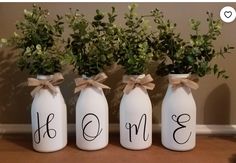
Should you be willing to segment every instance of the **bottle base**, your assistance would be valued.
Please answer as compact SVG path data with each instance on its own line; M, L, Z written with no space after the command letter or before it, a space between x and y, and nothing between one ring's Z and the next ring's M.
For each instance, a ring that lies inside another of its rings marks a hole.
M133 147L125 145L121 143L120 144L121 146L126 149L131 150L137 151L144 150L145 150L151 147L152 144L149 145L144 147Z
M163 147L164 147L169 150L174 151L181 152L185 152L194 150L195 146L195 144L193 147L185 148L176 148L167 146L162 143Z
M106 145L100 147L92 148L87 148L81 147L77 145L76 145L78 149L86 151L96 151L101 150L107 147L108 146L108 142Z
M67 143L61 147L56 148L51 150L42 150L34 148L33 147L34 151L41 153L51 153L59 151L63 149L67 146Z

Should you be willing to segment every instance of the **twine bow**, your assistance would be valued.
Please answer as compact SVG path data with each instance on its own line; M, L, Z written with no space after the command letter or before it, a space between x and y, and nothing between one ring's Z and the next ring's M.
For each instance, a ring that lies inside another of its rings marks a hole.
M51 79L47 79L43 80L34 78L28 78L28 86L33 86L37 87L35 88L31 91L31 96L33 96L34 98L35 95L40 89L45 88L49 90L52 94L56 94L57 92L56 88L54 87L59 84L64 80L62 79L64 79L61 73L55 73L52 77Z
M199 88L199 85L195 82L193 78L179 78L169 77L169 83L172 84L172 88L175 89L183 85L190 88L195 90Z
M137 86L141 87L141 89L145 90L149 89L147 90L153 90L155 86L155 84L150 82L154 81L153 80L153 79L149 73L148 75L147 75L142 78L136 78L132 76L127 76L126 74L123 78L123 83L126 83L126 85L123 91L123 92L127 94L133 89Z
M76 93L89 86L93 86L99 88L105 89L109 89L111 88L106 85L102 84L102 82L104 82L107 78L107 77L105 73L101 73L97 74L97 75L87 79L85 78L76 78L75 81L76 87L74 93Z

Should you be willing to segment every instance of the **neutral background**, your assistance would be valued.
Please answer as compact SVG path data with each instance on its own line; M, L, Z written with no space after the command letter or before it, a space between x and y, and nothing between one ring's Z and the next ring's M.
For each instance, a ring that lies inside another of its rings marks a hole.
M193 93L197 106L197 124L236 124L236 76L235 71L236 49L232 54L227 55L226 59L216 59L215 62L220 64L222 68L225 68L230 78L226 80L222 79L217 79L211 75L200 79L200 88ZM27 80L27 74L19 71L16 66L16 52L9 49L0 49L0 123L4 124L13 123L30 123L30 105L32 101L30 94L31 88L26 87L22 87L22 83ZM220 9L228 5L236 8L236 3L139 3L138 14L147 14L151 9L158 8L163 11L166 17L178 23L177 30L183 37L187 39L190 33L189 21L191 17L202 21L202 31L206 31L206 11L212 11L216 17L219 17ZM118 24L123 25L123 15L127 10L128 3L44 3L39 6L49 9L52 19L57 14L63 15L69 11L69 8L77 8L91 20L97 8L105 11L109 11L111 6L115 6L118 12ZM23 10L27 8L30 9L33 4L27 3L0 3L0 37L9 37L15 30L15 22L23 18ZM123 72L120 68L107 72L110 78L105 82L113 89L110 91L105 91L110 108L110 123L118 123L118 111L120 99L122 92L119 87ZM68 119L69 123L74 123L75 119L75 103L78 96L73 94L74 84L74 79L78 75L72 72L70 66L63 72L65 79L64 83L60 86L68 107ZM154 123L160 123L160 115L161 103L167 87L167 82L166 78L156 77L155 72L156 64L150 65L150 72L153 76L157 85L155 90L149 92L153 105L153 119ZM236 47L236 21L228 24L224 23L222 34L215 43L217 49L227 44L229 44ZM69 32L66 26L66 38Z

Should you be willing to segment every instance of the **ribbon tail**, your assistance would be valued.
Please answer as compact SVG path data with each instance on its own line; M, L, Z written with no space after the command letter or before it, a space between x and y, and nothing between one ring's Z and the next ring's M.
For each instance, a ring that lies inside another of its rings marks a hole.
M53 85L49 84L48 86L47 84L48 89L50 92L51 93L54 95L58 93L56 89Z
M190 88L195 90L199 88L199 85L196 83L192 81L189 81L184 84Z
M39 86L35 88L30 92L32 93L30 93L32 97L34 97L38 91L43 87L41 86Z
M125 94L129 94L132 89L133 89L135 85L133 84L127 84L124 89L123 91Z
M78 93L79 92L85 88L87 87L86 83L85 85L77 86L74 91L74 93Z
M108 87L108 86L95 81L95 82L92 83L93 86L104 89L110 89L110 87Z

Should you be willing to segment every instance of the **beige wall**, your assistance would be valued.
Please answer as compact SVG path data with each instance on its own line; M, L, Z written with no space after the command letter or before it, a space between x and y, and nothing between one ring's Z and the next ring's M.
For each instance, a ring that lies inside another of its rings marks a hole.
M224 60L216 60L223 68L227 69L230 78L226 80L221 79L217 80L214 76L203 77L200 81L200 88L193 92L197 106L197 122L200 124L236 124L236 87L235 83L236 79L235 70L236 50ZM0 50L0 123L30 123L30 105L32 101L30 94L31 88L21 86L21 83L26 81L27 74L21 72L17 69L15 61L17 55L8 49ZM174 21L178 24L178 30L186 39L190 31L188 23L190 18L195 18L205 22L206 15L206 11L210 11L219 17L219 12L222 7L229 5L236 8L236 3L193 3L189 4L183 3L140 3L138 11L140 14L146 13L156 7L163 11L168 18ZM87 16L91 18L97 8L102 9L105 11L109 10L111 6L115 6L119 14L118 20L121 25L123 22L123 13L127 11L127 7L128 3L45 3L40 5L50 10L52 17L56 14L63 14L67 12L69 8L78 8ZM24 8L31 8L31 3L0 3L0 37L8 37L15 29L15 22L22 18ZM110 107L110 123L118 122L118 114L119 98L122 92L118 87L121 79L122 70L115 70L108 73L109 77L106 83L113 88L110 92L105 92L107 96ZM69 123L74 123L74 119L75 113L74 109L77 96L73 94L74 85L73 80L76 76L69 68L64 72L65 80L61 87L68 107L68 119ZM155 73L156 65L151 65L150 72L155 78L157 85L154 91L150 91L150 95L153 105L153 117L155 123L160 123L160 108L162 100L166 90L167 84L165 78L156 78ZM219 48L226 44L230 44L236 46L236 22L224 25L222 35L215 43L216 47Z

